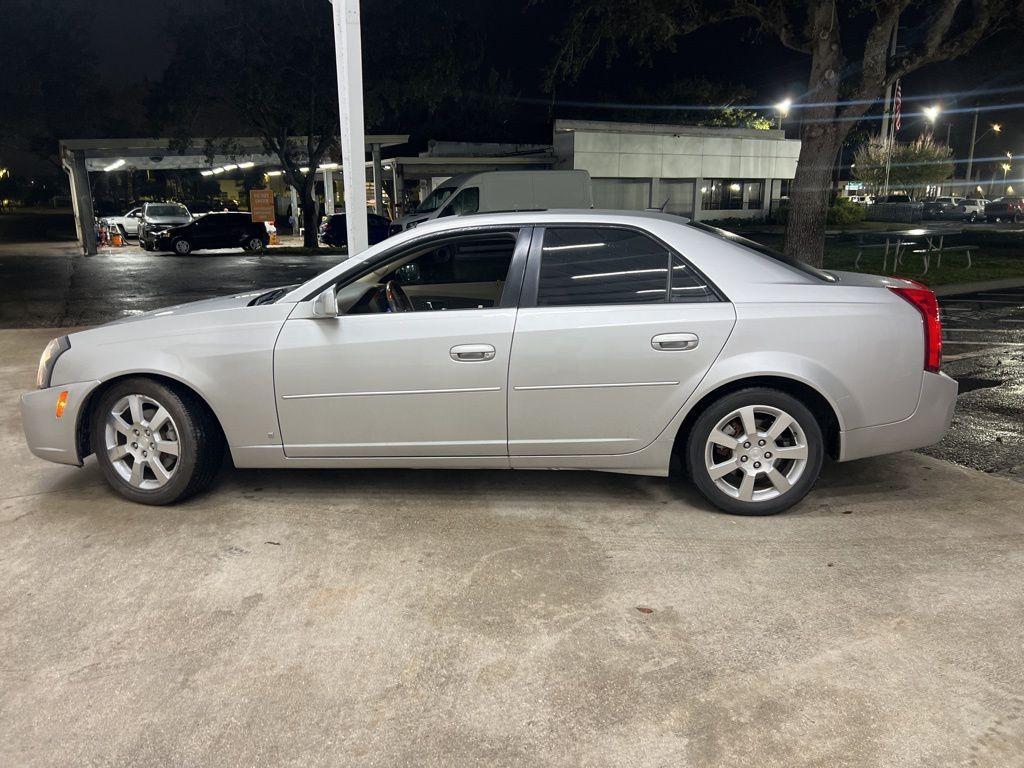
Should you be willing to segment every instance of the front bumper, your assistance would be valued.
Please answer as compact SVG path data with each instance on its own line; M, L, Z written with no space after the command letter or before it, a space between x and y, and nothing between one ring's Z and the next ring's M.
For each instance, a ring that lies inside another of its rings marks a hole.
M83 462L78 450L77 441L78 427L83 407L92 391L99 385L99 380L60 385L41 390L36 390L22 394L21 401L22 423L29 449L36 456L53 462L81 466ZM59 395L66 390L69 395L61 418L56 417L56 406Z
M941 440L949 428L953 415L958 389L957 381L944 374L924 372L920 398L915 412L909 417L899 422L844 431L840 435L840 462L929 446Z

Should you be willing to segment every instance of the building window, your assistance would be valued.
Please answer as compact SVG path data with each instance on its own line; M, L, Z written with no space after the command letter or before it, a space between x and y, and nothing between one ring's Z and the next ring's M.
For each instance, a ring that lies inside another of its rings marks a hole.
M591 181L595 207L599 209L624 210L644 210L650 206L651 183L649 179L595 178Z
M764 187L761 180L726 179L704 179L701 190L702 210L760 210L763 205Z
M545 229L536 305L541 306L589 306L598 305L679 302L704 302L717 300L710 288L685 260L648 236L634 231L614 228L554 227Z

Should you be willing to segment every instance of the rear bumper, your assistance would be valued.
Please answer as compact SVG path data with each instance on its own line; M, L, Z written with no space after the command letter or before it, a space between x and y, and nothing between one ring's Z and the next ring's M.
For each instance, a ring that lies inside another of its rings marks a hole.
M936 374L924 372L920 400L914 413L907 419L893 423L844 431L840 433L840 461L846 461L928 446L940 441L949 428L953 415L958 388L957 382L943 373Z
M21 396L21 407L22 423L29 449L36 456L53 462L81 466L83 458L79 455L76 438L78 426L83 407L90 393L99 385L99 380L54 386L47 389L28 392ZM64 412L60 418L56 418L56 404L61 391L69 392Z

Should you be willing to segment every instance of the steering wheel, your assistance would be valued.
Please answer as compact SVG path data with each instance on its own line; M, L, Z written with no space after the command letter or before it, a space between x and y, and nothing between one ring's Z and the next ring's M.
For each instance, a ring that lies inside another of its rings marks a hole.
M384 296L390 311L393 312L404 312L413 311L413 305L411 301L400 284L395 280L388 280L384 286Z

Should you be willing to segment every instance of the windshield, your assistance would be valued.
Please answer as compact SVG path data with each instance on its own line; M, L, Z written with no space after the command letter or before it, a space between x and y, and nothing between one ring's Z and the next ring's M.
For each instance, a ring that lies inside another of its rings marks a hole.
M719 237L752 250L761 255L783 264L802 273L827 282L835 282L836 278L832 275L795 259L789 257L782 253L756 242L730 232L705 224L692 221L687 225Z
M187 210L184 205L169 204L167 205L152 205L147 207L146 214L155 217L185 217L189 215Z
M417 213L429 213L438 209L453 193L458 188L450 187L438 187L415 209Z

